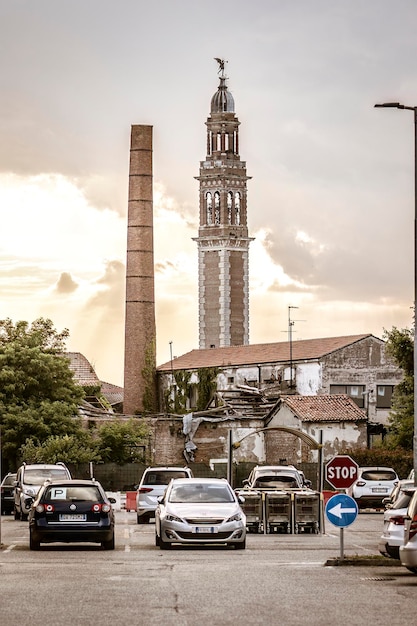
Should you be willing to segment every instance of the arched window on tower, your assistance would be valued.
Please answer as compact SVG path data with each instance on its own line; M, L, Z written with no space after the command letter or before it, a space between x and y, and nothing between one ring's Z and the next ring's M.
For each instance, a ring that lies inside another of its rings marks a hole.
M232 192L228 192L227 196L227 200L228 220L228 224L231 225L232 223L232 212L233 198L233 194Z
M213 213L212 200L212 196L211 192L207 192L206 197L206 221L209 226L213 223Z
M214 194L214 223L217 225L221 224L220 223L220 194L217 190Z
M240 205L241 199L240 192L235 192L235 224L240 225Z

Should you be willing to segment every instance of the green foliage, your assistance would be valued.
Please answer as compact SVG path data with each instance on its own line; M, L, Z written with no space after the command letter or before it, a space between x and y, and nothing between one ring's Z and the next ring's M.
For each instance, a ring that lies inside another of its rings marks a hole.
M221 370L216 367L208 367L206 368L202 368L198 370L199 381L197 386L198 390L198 399L197 410L205 410L207 407L213 395L217 389L217 376Z
M174 394L174 412L177 414L182 414L188 412L187 405L187 400L189 396L190 382L191 376L191 372L183 370L179 370L174 373L175 385Z
M387 342L386 347L387 354L392 357L397 364L404 370L404 379L395 388L392 400L392 406L389 417L389 433L385 440L384 445L388 448L395 449L399 447L408 450L413 450L414 416L414 331L411 329L398 329L395 327L390 331L384 331L384 338Z
M151 413L155 411L157 407L156 396L156 342L154 337L148 344L145 354L145 364L142 370L142 375L145 383L145 387L142 400L143 404L143 409L145 413Z
M21 454L22 460L28 463L56 463L60 460L66 464L76 464L93 462L97 462L101 460L97 450L97 445L93 440L90 433L86 430L74 435L54 436L48 437L45 441L40 444L36 444L32 439L28 439L25 444L21 447Z
M51 320L40 318L31 324L21 321L14 324L10 319L0 320L0 423L2 430L2 443L5 465L15 469L19 461L19 449L30 437L36 445L51 436L60 436L66 434L74 434L82 428L78 415L78 407L84 395L82 388L75 383L68 359L63 356L68 331L57 332L53 327Z
M391 450L381 447L377 447L370 449L356 448L352 450L347 450L341 453L346 454L353 458L360 467L373 466L392 467L397 473L400 479L406 478L413 467L413 452L399 449Z
M144 452L150 433L149 427L145 420L137 418L132 418L128 421L110 422L102 425L97 428L97 451L100 457L103 462L112 462L120 464L126 463L143 461Z

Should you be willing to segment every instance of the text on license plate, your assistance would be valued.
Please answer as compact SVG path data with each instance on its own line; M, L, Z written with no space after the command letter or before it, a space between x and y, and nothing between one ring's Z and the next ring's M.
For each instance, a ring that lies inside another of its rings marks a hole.
M86 521L86 515L84 514L60 514L59 518L61 522L62 521Z
M373 488L372 491L374 493L387 493L388 491L388 489L386 488Z
M197 533L212 534L219 532L217 527L211 527L208 526L204 527L195 527L193 528L193 532L199 534Z

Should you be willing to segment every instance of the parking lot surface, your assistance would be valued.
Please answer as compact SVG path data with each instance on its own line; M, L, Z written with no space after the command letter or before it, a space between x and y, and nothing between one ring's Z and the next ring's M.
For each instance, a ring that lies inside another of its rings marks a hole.
M383 626L403 626L413 623L417 578L397 562L387 561L385 565L325 566L326 562L340 555L339 529L326 523L325 534L311 535L248 535L246 550L238 551L221 547L180 547L163 553L154 544L154 524L137 525L135 512L117 511L116 551L107 552L94 545L60 544L44 545L40 552L30 552L27 523L13 520L12 516L3 516L1 525L3 548L0 552L0 588L2 624L52 625L92 623L98 619L114 624L193 626L198 623L216 626L232 624L246 625L269 624L324 626L367 625L377 623ZM355 523L344 531L345 556L378 557L377 545L382 526L382 513L361 513Z

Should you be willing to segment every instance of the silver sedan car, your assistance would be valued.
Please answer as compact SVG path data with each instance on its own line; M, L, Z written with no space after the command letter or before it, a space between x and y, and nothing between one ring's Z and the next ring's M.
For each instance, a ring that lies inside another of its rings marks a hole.
M155 543L162 549L169 549L174 544L196 545L201 544L219 544L234 545L236 549L246 549L246 518L239 504L239 498L225 479L189 478L187 479L175 479L171 481L164 495L158 499L158 504L155 514Z

